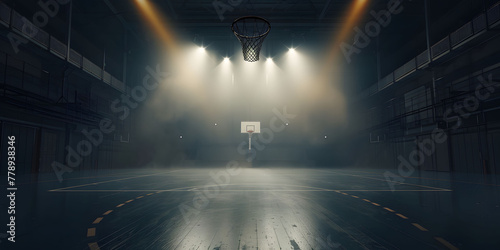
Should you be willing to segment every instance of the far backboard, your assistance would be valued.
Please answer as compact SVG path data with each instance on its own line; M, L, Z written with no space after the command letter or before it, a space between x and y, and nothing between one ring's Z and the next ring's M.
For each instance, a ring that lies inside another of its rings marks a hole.
M241 133L260 133L260 122L242 121L241 124ZM249 132L252 131L254 132Z

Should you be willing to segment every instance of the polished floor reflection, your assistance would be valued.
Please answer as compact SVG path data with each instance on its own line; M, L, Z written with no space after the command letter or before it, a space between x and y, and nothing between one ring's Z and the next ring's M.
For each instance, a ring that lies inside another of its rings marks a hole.
M396 182L386 179L382 170L262 168L213 168L154 170L130 170L69 173L61 184L51 175L37 177L25 176L24 184L19 186L16 244L1 238L0 249L252 249L496 249L500 244L497 234L500 217L500 182L498 178L467 175L452 175L444 173L415 173ZM2 199L2 207L8 204Z

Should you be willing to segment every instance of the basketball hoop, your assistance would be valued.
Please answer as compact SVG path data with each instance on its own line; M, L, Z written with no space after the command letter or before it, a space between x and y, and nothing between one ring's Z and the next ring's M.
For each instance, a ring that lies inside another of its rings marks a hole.
M253 133L260 133L260 122L254 122L242 121L241 124L241 133L247 133L249 138L249 150L251 150L251 137Z
M250 62L255 62L259 60L259 56L262 45L264 40L268 34L271 28L270 23L262 17L252 16L247 16L245 17L241 17L237 19L233 22L231 27L233 32L240 42L242 46L242 50L245 61Z
M247 132L249 136L249 150L251 150L251 139L252 133L255 131L251 130L248 130Z

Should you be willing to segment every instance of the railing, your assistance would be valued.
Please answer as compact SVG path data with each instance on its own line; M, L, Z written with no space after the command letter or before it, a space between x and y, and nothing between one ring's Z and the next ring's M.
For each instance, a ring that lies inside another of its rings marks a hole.
M36 26L27 19L11 8L2 2L0 2L0 22L6 26L11 28L18 33L24 36L36 44L62 59L67 61L77 67L82 69L86 72L119 90L123 93L125 91L125 87L124 83L113 77L107 72L103 72L101 68L71 48L69 54L69 58L67 58L67 45Z
M111 86L112 86L119 90L123 93L125 91L125 87L124 83L120 81L114 77L112 77L111 82Z
M416 60L415 58L406 63L402 66L394 71L394 77L396 81L398 81L407 75L414 72L416 69Z
M100 67L93 63L89 60L87 58L83 57L82 69L95 77L99 79L101 79L102 75L102 70Z
M108 72L104 71L103 74L103 81L108 84L111 84L111 76Z
M358 100L374 94L391 85L395 80L398 81L409 75L417 69L423 68L426 65L465 43L474 36L486 30L488 27L491 28L500 24L500 2L498 2L488 9L486 13L482 13L477 16L471 21L467 23L448 36L447 36L436 43L431 47L431 55L432 59L429 58L429 55L427 50L421 53L415 58L380 80L379 82L371 86L360 93ZM416 64L414 69L413 64ZM393 77L391 82L390 77Z
M12 11L11 26L14 29L20 32L22 32L24 23L23 22L23 18L20 14L15 11Z
M12 16L12 27L23 35L39 45L44 49L48 49L49 43L49 34L36 26L27 19L15 11L12 11L13 15Z
M487 25L486 19L486 15L483 13L473 19L473 28L474 34L477 34L482 31L486 29Z
M50 38L50 52L51 52L62 59L65 59L66 57L67 50L67 46L63 43L58 40L52 36Z
M437 57L442 55L450 51L450 43L449 36L446 36L446 37L442 39L435 44L431 47L431 53L432 59L436 59Z
M452 47L456 47L457 46L464 41L469 38L473 36L473 27L472 22L469 22L467 23L458 29L450 35L451 45Z
M491 26L496 26L496 23L499 24L496 22L500 21L500 2L498 2L498 3L491 7L487 12L488 25Z
M69 59L68 61L77 67L80 68L82 67L82 55L72 49L70 49L69 55Z
M7 27L9 27L10 23L11 15L11 8L10 8L6 5L4 3L0 2L0 23L4 24Z
M420 54L416 57L416 63L418 68L420 68L425 65L429 63L429 57L428 50L426 50Z
M378 84L378 91L379 91L393 84L394 82L394 74L392 73L388 75L380 80Z

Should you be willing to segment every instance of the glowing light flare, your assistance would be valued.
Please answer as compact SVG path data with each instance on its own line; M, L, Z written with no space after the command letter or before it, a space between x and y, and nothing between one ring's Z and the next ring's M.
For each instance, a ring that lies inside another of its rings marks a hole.
M369 0L357 0L353 1L346 14L344 18L345 22L339 32L334 35L332 44L325 60L325 65L324 69L331 69L333 63L339 51L339 47L341 43L348 39L352 33L354 28L359 22L361 18L366 11L366 6L367 8Z
M302 51L298 51L294 48L290 48L288 52L287 52L285 56L285 60L283 64L284 69L287 73L285 74L290 78L289 82L297 84L302 84L311 81L315 76L313 69L316 64L308 58L307 53L303 53Z
M176 39L174 34L168 23L162 15L158 12L156 7L151 3L147 0L136 0L135 2L142 15L148 22L157 35L165 44L171 53L177 54L178 47Z

